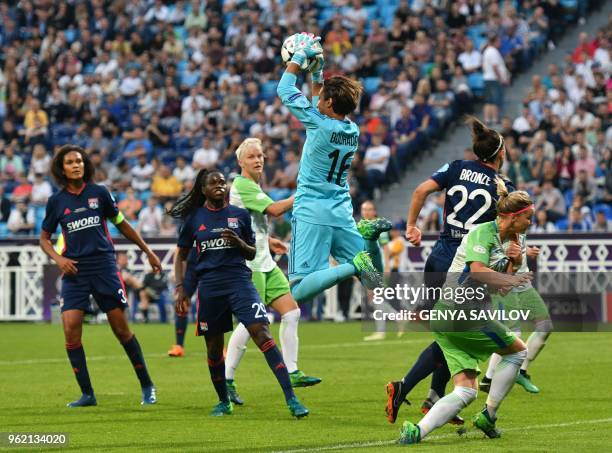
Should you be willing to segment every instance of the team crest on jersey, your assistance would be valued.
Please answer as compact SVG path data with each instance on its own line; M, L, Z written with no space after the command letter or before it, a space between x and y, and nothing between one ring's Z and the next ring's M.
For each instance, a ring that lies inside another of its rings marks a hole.
M208 331L208 326L207 322L200 322L199 324L200 330L204 331Z
M88 204L90 209L96 209L99 207L98 198L89 198L88 200Z
M233 228L238 228L238 219L236 218L228 218L228 227Z

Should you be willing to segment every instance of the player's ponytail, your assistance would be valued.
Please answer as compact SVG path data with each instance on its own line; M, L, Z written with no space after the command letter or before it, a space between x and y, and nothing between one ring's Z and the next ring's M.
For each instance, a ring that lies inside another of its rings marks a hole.
M196 209L203 206L206 200L203 190L209 171L206 169L201 169L197 175L192 189L186 194L180 197L167 213L174 218L183 219L193 212Z
M487 127L474 116L467 116L466 123L470 126L472 134L473 150L480 161L487 162L494 162L505 144L502 135L496 131Z

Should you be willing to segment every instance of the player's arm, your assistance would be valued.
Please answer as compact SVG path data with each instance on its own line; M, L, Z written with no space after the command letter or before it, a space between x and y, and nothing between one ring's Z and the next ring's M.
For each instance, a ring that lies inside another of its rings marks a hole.
M39 244L44 253L52 259L58 266L64 274L69 275L75 275L78 271L75 265L78 263L77 261L64 257L57 253L51 241L51 234L42 229L39 240Z
M155 273L160 273L162 270L161 262L157 256L148 246L144 241L140 234L132 227L130 223L126 221L120 212L122 218L121 222L115 224L117 228L122 234L127 239L138 246L146 255L152 268ZM113 219L110 220L114 223Z
M291 210L293 206L294 200L294 194L291 197L281 200L274 202L266 207L264 212L275 217L278 217Z
M433 179L428 179L419 185L413 194L408 212L407 220L406 237L412 245L419 246L421 242L421 231L416 226L416 222L423 207L426 199L430 194L441 190L441 186Z
M187 313L189 306L189 299L184 292L183 282L186 269L186 260L191 249L179 246L178 246L174 255L174 271L176 283L175 285L176 291L176 297L175 306L177 313L182 314Z

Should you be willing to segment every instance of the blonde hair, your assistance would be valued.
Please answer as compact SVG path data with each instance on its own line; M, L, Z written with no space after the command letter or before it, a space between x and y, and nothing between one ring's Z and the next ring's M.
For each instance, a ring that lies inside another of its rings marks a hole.
M505 183L501 177L496 176L495 180L497 185L497 194L499 198L496 206L498 215L511 214L526 208L534 204L534 203L529 194L525 191L516 191L509 193Z
M244 140L238 147L235 152L238 161L240 161L243 153L247 150L252 146L254 146L263 151L262 143L261 139L250 137Z

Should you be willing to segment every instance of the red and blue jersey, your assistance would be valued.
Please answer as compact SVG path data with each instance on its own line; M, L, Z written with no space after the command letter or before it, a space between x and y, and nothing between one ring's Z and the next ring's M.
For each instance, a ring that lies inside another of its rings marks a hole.
M255 246L255 234L251 226L251 219L247 210L231 205L227 205L219 210L214 210L205 206L198 209L186 218L180 232L177 245L182 248L193 248L194 241L198 260L194 263L200 286L204 288L207 295L219 294L234 291L239 284L251 281L251 271L246 265L245 259L238 248L229 244L227 240L221 237L223 229L231 229L250 246Z
M120 214L119 210L113 197L105 187L94 184L84 184L79 193L73 193L65 188L49 198L46 208L46 214L41 228L52 236L60 225L64 240L63 256L75 260L79 275L89 275L116 268L116 261L114 245L107 228L106 219L116 219Z
M496 218L496 204L498 200L496 178L499 174L493 169L478 161L468 160L456 160L445 165L435 172L431 177L441 188L446 190L446 196L444 210L444 224L440 239L455 239L459 241L476 225L491 221ZM515 190L511 182L505 178L503 178L509 191Z

